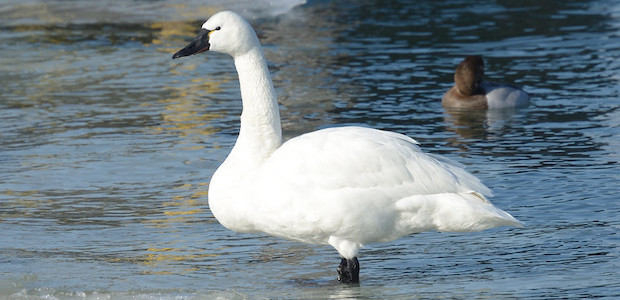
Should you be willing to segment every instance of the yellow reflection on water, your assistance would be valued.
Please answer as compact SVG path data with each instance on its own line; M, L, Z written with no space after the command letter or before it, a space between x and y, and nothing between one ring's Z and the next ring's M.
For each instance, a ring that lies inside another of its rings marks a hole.
M187 183L174 188L184 194L182 195L173 196L170 201L162 202L163 218L151 219L143 221L153 227L162 228L166 228L178 223L186 223L195 222L196 220L206 218L205 211L205 205L208 187L208 183L188 184ZM189 191L189 196L186 195Z
M21 218L29 216L31 212L23 208L37 208L42 205L46 205L50 203L50 201L40 201L42 200L35 196L40 192L36 190L17 191L11 190L5 190L0 192L0 196L5 199L0 201L0 218L0 222L5 221L3 220L14 218Z
M200 249L177 246L186 244L181 242L176 246L170 246L169 241L162 245L150 245L140 256L129 258L121 258L116 260L120 262L124 261L144 265L151 268L143 272L144 274L163 275L182 274L194 271L199 269L199 267L190 265L192 261L202 262L204 258L219 256L216 254L210 253L208 249ZM194 223L199 220L201 221L207 218L205 212L205 201L208 187L208 183L202 183L192 184L186 183L173 188L180 193L179 195L171 197L170 201L162 202L162 214L159 218L143 221L149 226L162 229L161 234L168 234L177 230L171 227L180 223ZM201 267L205 267L203 263L200 263Z
M188 94L194 95L208 93L216 93L221 91L220 86L223 82L208 81L208 79L199 79L181 88L175 87L168 87L173 90L174 98L165 99L158 101L165 105L162 114L163 122L161 126L153 127L155 131L160 133L164 132L176 134L183 137L190 137L193 143L205 139L219 130L213 126L209 126L212 120L223 118L224 114L217 112L208 112L209 101L194 97L189 97Z
M53 7L43 1L38 1L36 2L19 4L15 5L11 8L12 12L12 18L17 19L21 18L26 19L30 19L42 21L49 23L59 23L64 21L68 19L75 18L75 14L66 11L62 12L57 11L53 9Z
M163 124L153 128L157 133L171 133L190 138L189 142L193 144L205 139L219 130L210 125L214 119L224 118L225 114L221 113L216 109L209 110L210 101L206 98L211 95L222 92L222 85L230 81L230 78L224 78L219 77L195 77L189 80L166 86L172 97L158 101L165 106L162 114ZM183 33L193 32L190 28L190 24L185 22L163 22L152 25L162 28L155 42L160 43L164 40L170 43L175 35ZM176 76L195 72L198 63L187 62L182 64L176 64L168 71ZM186 42L177 40L170 49L162 48L157 51L165 51L170 54L184 46ZM199 149L204 146L193 145L187 149L191 150Z
M161 108L161 123L151 129L153 133L177 136L174 142L180 144L175 149L190 151L200 150L208 146L203 142L208 140L219 130L214 124L214 120L224 118L225 114L209 106L214 103L208 99L214 94L222 92L222 85L231 80L219 77L196 77L189 80L176 82L164 86L170 96L155 103L147 103L143 105L156 105ZM184 183L173 188L175 195L161 205L162 213L159 217L145 220L147 226L161 229L162 234L168 234L179 225L206 221L214 222L213 218L208 218L206 202L208 183ZM174 244L152 245L141 255L132 260L132 262L151 267L143 273L159 275L181 274L194 271L198 269L191 261L218 256L205 250L185 247ZM168 21L164 22L155 22L149 26L157 32L152 40L152 45L156 45L156 51L170 55L184 46L190 38L196 34L198 28L194 22L182 21ZM169 71L173 76L183 77L187 74L195 72L199 62L184 61L184 63L171 64ZM202 15L207 16L215 12L208 9ZM181 5L174 9L181 11L185 8Z
M189 7L185 4L178 3L168 4L166 5L173 10L175 18L180 18L183 20L161 21L154 22L149 26L159 33L153 38L151 42L153 45L164 46L157 50L161 52L172 53L178 50L179 42L186 41L187 38L195 36L199 30L198 22L203 22L207 17L216 13L218 9L211 6L203 5L196 7Z
M183 274L198 270L199 266L186 265L180 268L178 265L174 265L174 263L182 263L194 260L198 260L199 261L205 258L215 257L219 255L216 254L206 253L199 249L184 249L172 247L151 247L146 249L146 253L137 257L123 258L116 258L110 259L110 262L126 262L144 265L153 269L143 271L144 274L161 275L166 275Z

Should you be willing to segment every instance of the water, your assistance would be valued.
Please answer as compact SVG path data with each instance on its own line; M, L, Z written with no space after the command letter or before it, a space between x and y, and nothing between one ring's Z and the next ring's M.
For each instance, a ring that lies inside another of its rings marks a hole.
M620 298L619 228L620 92L620 5L615 1L486 1L475 5L466 1L313 1L298 7L296 1L238 1L228 5L250 17L265 47L282 109L284 135L289 137L318 128L344 124L360 124L400 132L416 138L426 151L457 159L494 190L493 202L526 223L526 228L501 228L473 234L422 233L390 243L366 246L361 252L361 286L342 286L334 283L338 254L328 247L303 245L260 235L236 234L225 229L212 217L207 204L207 190L211 175L234 143L240 110L239 93L233 65L228 57L213 53L172 61L171 54L185 45L209 15L227 5L227 1L10 1L0 4L0 276L0 299L50 299L343 298ZM534 96L532 106L517 111L466 113L445 111L440 104L441 95L450 87L453 68L466 53L484 55L489 79L521 85Z

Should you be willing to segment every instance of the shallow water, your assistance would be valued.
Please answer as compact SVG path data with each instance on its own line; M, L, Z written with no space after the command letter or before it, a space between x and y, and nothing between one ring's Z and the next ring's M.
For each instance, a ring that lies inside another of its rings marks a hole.
M265 48L281 105L285 137L320 128L344 124L358 124L401 132L417 139L426 151L457 159L495 191L494 203L526 223L526 228L500 228L472 234L424 233L383 244L369 245L361 251L361 286L344 286L334 283L338 254L328 247L304 245L260 235L237 234L223 228L212 216L207 205L208 180L234 143L240 110L238 83L230 58L213 53L172 61L170 56L196 34L201 23L228 1L104 1L25 1L0 4L0 282L0 298L118 299L271 298L571 298L620 297L620 203L619 193L620 126L620 6L614 0L541 3L537 1L488 1L474 5L466 1L337 1L315 1L293 8L297 1L234 2L231 6L251 18ZM440 106L441 95L451 86L453 68L466 53L484 55L489 79L521 85L533 96L532 106L516 111L486 112L450 112Z

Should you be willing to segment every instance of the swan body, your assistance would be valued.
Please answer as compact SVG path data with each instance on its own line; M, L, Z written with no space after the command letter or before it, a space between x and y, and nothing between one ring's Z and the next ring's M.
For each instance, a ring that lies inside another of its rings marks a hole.
M209 187L209 206L216 219L225 227L238 232L260 232L300 242L333 246L342 257L338 279L343 282L355 282L359 280L358 251L364 244L389 241L414 233L432 230L458 232L477 231L499 226L521 226L521 222L491 204L485 197L491 194L490 190L475 177L451 160L422 152L416 141L402 134L355 126L324 129L301 135L282 144L280 120L276 96L260 44L251 26L236 13L225 11L214 15L204 23L197 39L172 57L177 58L209 50L227 53L232 56L239 76L243 108L239 136L230 154L214 174Z
M499 109L525 107L529 105L529 95L520 88L514 85L483 81L484 73L484 63L481 56L467 56L456 68L454 77L455 85L448 90L444 95L442 99L442 106L449 108L470 109Z

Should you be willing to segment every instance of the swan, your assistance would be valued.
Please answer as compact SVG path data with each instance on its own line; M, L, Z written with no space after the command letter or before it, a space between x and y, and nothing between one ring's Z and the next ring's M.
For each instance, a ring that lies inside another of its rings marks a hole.
M454 78L455 85L448 90L444 95L442 99L442 106L449 108L472 109L498 109L524 107L529 105L529 95L517 86L486 81L483 81L484 71L484 62L481 56L477 55L466 56L462 62L458 65L455 71Z
M484 196L492 192L476 178L452 160L422 152L416 141L402 134L355 126L322 129L282 142L278 103L263 51L254 30L246 20L234 12L223 11L215 14L205 22L195 40L173 55L173 59L208 51L214 51L231 54L238 74L242 101L241 127L236 142L228 156L215 172L210 183L208 193L209 208L221 225L234 231L248 233L262 233L304 243L330 245L337 250L341 257L337 280L343 283L359 283L358 251L365 244L391 241L409 234L432 230L454 232L477 231L499 226L521 226L521 222L491 204Z

